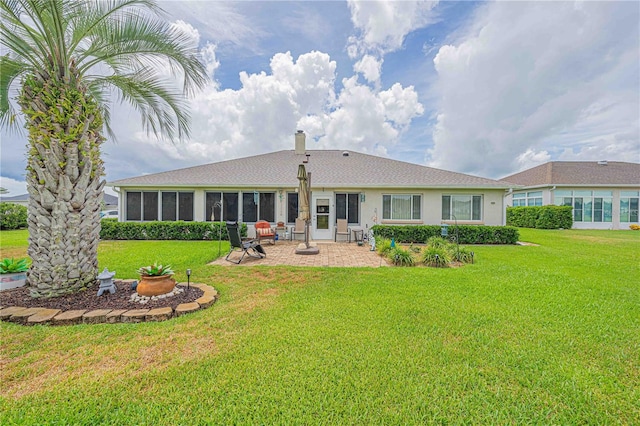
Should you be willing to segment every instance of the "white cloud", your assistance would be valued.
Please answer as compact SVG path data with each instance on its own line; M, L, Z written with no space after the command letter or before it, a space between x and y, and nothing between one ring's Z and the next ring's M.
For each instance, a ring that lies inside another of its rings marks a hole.
M551 157L547 151L536 152L531 149L527 149L524 153L520 154L516 159L518 167L518 170L523 170L534 167L541 164L545 163L551 160Z
M349 38L348 53L352 59L368 52L375 52L381 55L385 53L400 49L406 35L433 22L435 18L433 10L438 1L361 1L349 0L348 4L351 12L351 19L355 28L360 32L359 36Z
M192 137L190 141L180 144L161 142L139 131L132 131L135 143L128 144L126 153L107 145L109 172L119 175L130 169L128 176L163 170L286 149L293 149L295 130L301 129L307 132L307 149L351 149L385 155L388 147L393 146L414 117L423 114L423 108L413 87L403 87L397 83L387 90L379 91L357 82L357 75L342 81L342 89L336 94L336 63L324 52L311 52L300 55L295 61L289 52L275 54L270 61L270 73L262 72L254 74L240 72L241 88L221 90L213 83L191 101L192 115ZM130 163L136 157L136 165Z
M0 176L0 186L8 191L7 193L1 194L1 196L6 197L13 197L18 195L27 194L26 185L26 181L21 181L4 176Z
M637 137L640 117L639 52L638 38L628 34L638 34L638 9L636 4L619 2L585 2L578 9L568 2L496 2L480 7L473 23L460 37L459 41L441 48L433 61L439 77L434 88L438 96L437 119L433 134L434 147L427 152L431 165L486 176L501 177L519 169L524 165L550 158L577 159L601 159L603 153L609 160L638 161L639 146Z
M379 83L379 82L383 60L378 60L374 57L370 55L364 55L361 60L357 62L354 66L354 71L362 74L367 81L371 83Z

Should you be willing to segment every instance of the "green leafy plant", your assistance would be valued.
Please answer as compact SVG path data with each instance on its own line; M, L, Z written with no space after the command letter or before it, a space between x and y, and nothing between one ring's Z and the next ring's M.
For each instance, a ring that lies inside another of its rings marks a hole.
M446 249L442 247L434 247L428 246L423 250L422 255L422 261L425 265L433 267L448 267L452 257Z
M173 275L174 271L172 270L170 265L164 265L154 262L154 264L150 266L142 267L138 269L138 273L142 276L152 276Z
M24 272L28 271L29 265L26 258L25 260L24 258L16 260L12 258L4 258L0 263L0 274L7 274Z
M389 239L376 237L376 249L378 253L382 256L387 256L389 252L391 252L392 249L391 244L391 240Z
M433 236L427 239L427 244L429 247L438 248L447 248L450 243L442 237L437 236Z
M467 263L471 263L473 260L473 256L472 251L465 247L459 247L453 256L458 262Z
M414 266L414 260L413 255L411 251L400 247L397 247L389 252L389 256L393 264L399 266Z

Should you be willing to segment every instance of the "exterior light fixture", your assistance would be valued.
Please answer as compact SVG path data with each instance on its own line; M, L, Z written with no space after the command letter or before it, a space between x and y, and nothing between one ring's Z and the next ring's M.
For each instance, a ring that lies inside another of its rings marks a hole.
M188 281L187 289L191 288L190 287L190 281L191 269L187 269L186 272L187 277Z

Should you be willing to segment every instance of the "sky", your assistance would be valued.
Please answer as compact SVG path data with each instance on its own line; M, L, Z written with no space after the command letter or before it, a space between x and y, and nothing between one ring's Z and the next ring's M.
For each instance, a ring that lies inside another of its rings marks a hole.
M636 1L490 2L339 1L253 2L173 1L160 3L171 23L191 36L200 53L212 82L188 101L192 118L190 139L183 141L159 140L143 131L139 115L127 104L113 105L111 123L117 139L107 139L102 148L108 181L293 148L295 130L305 130L308 149L346 149L442 169L497 179L549 161L617 161L640 162L640 6ZM25 194L26 133L1 131L0 186L9 189L7 196Z

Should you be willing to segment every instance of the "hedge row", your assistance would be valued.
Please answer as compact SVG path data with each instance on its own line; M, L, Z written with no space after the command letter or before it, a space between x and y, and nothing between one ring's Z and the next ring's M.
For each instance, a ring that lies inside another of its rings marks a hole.
M0 229L7 230L13 230L27 227L27 207L22 205L8 202L0 202Z
M172 222L164 221L142 222L119 222L113 219L102 219L101 226L100 238L104 240L218 240L219 236L222 240L228 240L228 234L225 222L192 222L178 221ZM247 225L241 222L240 227L242 237L247 235Z
M573 225L572 206L562 206L548 205L546 206L533 206L507 207L506 214L507 225L519 227L543 229L571 229Z
M508 226L461 225L457 226L457 233L459 237L459 243L464 244L514 244L518 241L519 233L516 228ZM408 225L404 226L392 225L373 225L374 235L389 239L394 238L397 242L408 243L424 243L431 237L437 237L441 236L441 225ZM449 237L456 235L456 226L451 224L448 228Z

